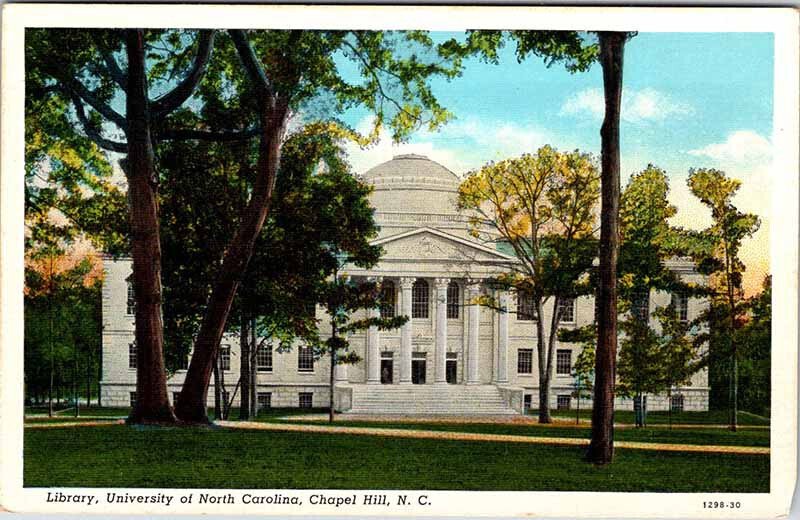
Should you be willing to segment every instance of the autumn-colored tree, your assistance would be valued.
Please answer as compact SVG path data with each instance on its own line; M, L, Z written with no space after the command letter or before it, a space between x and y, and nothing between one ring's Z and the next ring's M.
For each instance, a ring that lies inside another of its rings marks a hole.
M539 422L551 423L549 401L556 341L561 318L562 302L581 293L585 288L580 279L590 268L595 255L596 242L593 237L596 227L596 213L599 191L599 176L595 164L589 155L576 151L565 153L546 145L533 154L489 164L467 176L459 188L459 208L469 214L472 235L487 241L499 242L510 248L519 261L508 274L495 280L500 286L531 298L537 333L539 388ZM549 325L544 324L544 306L552 300L553 310ZM498 303L488 302L497 308Z
M742 288L742 276L746 268L738 255L743 240L753 235L760 228L760 219L756 215L742 212L733 205L733 198L741 186L740 181L727 177L723 171L712 169L690 169L688 185L692 193L710 210L713 223L703 234L714 245L705 252L697 251L698 267L709 276L711 302L709 310L710 327L727 336L726 356L730 359L729 380L729 429L737 431L738 401L738 369L739 355L736 337L743 320L745 298ZM714 341L715 346L722 343Z

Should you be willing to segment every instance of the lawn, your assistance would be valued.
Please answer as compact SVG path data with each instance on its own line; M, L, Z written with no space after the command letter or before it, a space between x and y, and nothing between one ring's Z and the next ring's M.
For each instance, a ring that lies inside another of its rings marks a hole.
M366 436L233 430L217 428L136 428L121 426L35 429L25 429L24 462L24 486L29 487L70 487L279 488L510 490L554 490L684 492L769 492L769 456L759 455L702 454L619 449L610 467L595 467L582 461L583 448L525 444L392 438Z
M672 424L711 424L724 425L728 424L728 410L710 410L708 411L694 411L676 412L672 414ZM762 426L768 426L770 422L769 418L743 411L739 411L737 417L739 425ZM647 425L668 424L670 419L668 411L648 411L647 416ZM614 414L616 423L625 424L635 424L634 412L629 410L615 410ZM552 410L551 415L558 418L575 420L576 410L562 411ZM591 409L583 410L579 414L581 419L591 420ZM538 411L530 409L529 414L534 416L538 415Z
M753 446L770 447L770 433L768 429L742 429L736 432L715 428L669 429L665 426L652 426L643 429L629 428L616 428L614 435L615 440L659 443L721 445ZM391 428L513 435L549 437L590 438L590 425L578 427L530 424L452 423L446 423L349 421L339 418L332 425L337 426L352 426L374 428ZM282 422L309 424L309 421L294 421L290 419ZM314 421L313 424L329 425L327 421Z

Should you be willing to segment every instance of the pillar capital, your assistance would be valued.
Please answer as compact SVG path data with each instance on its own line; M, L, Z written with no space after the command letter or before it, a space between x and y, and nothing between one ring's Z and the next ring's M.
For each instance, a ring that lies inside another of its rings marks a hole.
M400 287L405 290L409 290L412 288L413 284L416 280L416 278L410 277L401 277L399 280Z
M435 287L437 290L446 289L449 284L451 280L450 278L435 278L434 283Z

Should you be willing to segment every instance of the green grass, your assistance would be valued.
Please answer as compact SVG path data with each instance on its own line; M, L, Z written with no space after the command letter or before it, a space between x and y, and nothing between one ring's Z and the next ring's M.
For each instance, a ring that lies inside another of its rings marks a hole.
M81 406L79 409L79 416L85 416L119 418L123 418L128 416L130 412L130 408L112 407L99 407L95 406L87 407ZM25 416L46 416L49 408L45 407L25 407ZM74 419L74 408L69 407L67 408L56 408L54 416Z
M724 410L712 410L708 411L689 411L672 414L672 423L677 424L709 424L724 425L728 424L728 412ZM742 411L737 414L739 426L768 426L770 422L769 418ZM669 411L648 411L647 416L647 424L652 425L669 423ZM635 420L633 411L627 410L616 410L614 414L616 423L633 424ZM550 413L554 417L574 420L576 416L576 411L559 411L554 410ZM586 410L580 410L580 419L591 420L591 409ZM529 415L538 415L538 411L530 410Z
M664 426L655 426L642 429L630 428L616 428L615 433L615 440L658 443L753 446L768 447L770 442L770 433L767 429L731 431L720 429L707 428L687 429L675 429L671 430ZM332 425L337 426L352 426L372 428L391 428L511 435L550 437L589 438L591 433L588 425L583 427L567 427L531 424L436 423L431 423L352 421L337 419ZM308 424L308 421L296 421L288 420L283 422ZM315 420L314 424L329 424L329 423Z
M761 455L700 454L617 449L613 465L598 468L582 461L583 448L523 444L392 438L365 436L234 430L222 429L140 428L120 426L25 430L24 483L25 487L106 487L363 489L540 490L659 492L769 492L769 457Z

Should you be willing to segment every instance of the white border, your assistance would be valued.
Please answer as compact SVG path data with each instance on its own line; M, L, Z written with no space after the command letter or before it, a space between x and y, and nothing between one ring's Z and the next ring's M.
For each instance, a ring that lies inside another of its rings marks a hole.
M797 392L798 132L798 12L785 8L711 8L485 7L377 6L127 5L9 4L4 6L2 40L2 124L0 198L0 439L1 484L0 504L13 511L110 513L109 509L49 504L43 500L48 490L22 488L22 427L23 181L24 28L29 27L168 27L177 25L188 28L236 27L240 28L397 29L462 30L466 28L613 30L635 30L643 32L773 32L775 36L774 182L771 223L771 267L773 274L773 310L771 492L767 494L528 492L406 492L411 498L427 495L432 505L384 510L362 506L304 507L187 506L183 507L125 506L114 513L237 513L290 515L331 514L340 515L511 516L747 518L788 515L796 474ZM742 509L703 510L703 500L741 500ZM139 492L198 495L202 490L152 490ZM320 491L275 491L280 494L307 497ZM89 492L102 495L106 489L68 490L72 493ZM336 491L330 495L347 496L354 492ZM248 491L230 491L240 496Z

